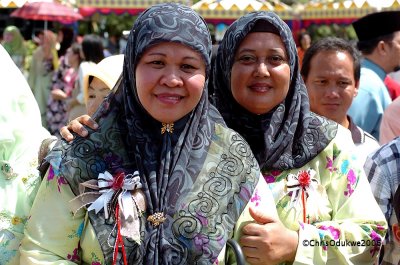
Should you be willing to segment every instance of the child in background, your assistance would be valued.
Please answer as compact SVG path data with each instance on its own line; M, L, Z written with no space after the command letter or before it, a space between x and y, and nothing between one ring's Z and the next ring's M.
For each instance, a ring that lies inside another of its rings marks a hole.
M115 85L122 72L122 67L123 65L124 55L122 54L107 57L97 64L90 66L86 74L83 78L83 90L85 103L88 115L91 116L94 114L98 107L111 90Z

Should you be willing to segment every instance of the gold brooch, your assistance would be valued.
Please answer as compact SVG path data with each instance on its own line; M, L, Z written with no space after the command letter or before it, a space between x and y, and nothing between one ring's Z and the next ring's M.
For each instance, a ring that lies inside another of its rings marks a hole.
M174 123L162 123L161 134L164 134L166 131L170 133L173 133L174 127Z
M162 212L157 212L153 214L148 217L147 220L152 223L153 226L156 227L158 226L166 220L165 216L164 218L164 213Z

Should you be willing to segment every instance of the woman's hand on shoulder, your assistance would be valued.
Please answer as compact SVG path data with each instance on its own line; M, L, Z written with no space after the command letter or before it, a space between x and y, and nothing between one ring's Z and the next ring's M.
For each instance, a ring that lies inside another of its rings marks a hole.
M240 242L247 261L248 262L255 265L268 264L277 264L283 262L293 262L295 258L298 244L298 232L287 229L279 219L280 218L267 214L269 213L259 211L252 207L250 207L250 215L252 216L256 223L249 224L243 227Z
M83 137L85 137L88 135L88 131L85 129L83 125L85 125L95 130L98 128L98 124L88 115L84 115L80 116L71 121L65 126L64 126L60 129L60 133L61 137L65 139L67 141L71 141L73 140L73 136L71 132L74 132Z

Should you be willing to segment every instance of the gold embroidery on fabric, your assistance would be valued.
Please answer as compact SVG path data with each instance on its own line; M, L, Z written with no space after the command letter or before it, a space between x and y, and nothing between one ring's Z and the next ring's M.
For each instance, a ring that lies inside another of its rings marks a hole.
M156 227L163 223L166 219L164 216L164 213L160 212L157 212L153 214L148 217L147 220L152 223L153 226Z
M174 123L162 123L161 134L165 134L163 133L167 132L172 134L174 129Z

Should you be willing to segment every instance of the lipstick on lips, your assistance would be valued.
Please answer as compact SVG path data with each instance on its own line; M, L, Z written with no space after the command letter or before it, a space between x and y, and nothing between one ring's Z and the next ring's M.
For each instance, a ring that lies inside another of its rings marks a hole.
M156 96L158 100L165 104L176 104L180 102L184 97L178 94L172 93L159 93L161 94L157 94Z
M268 84L264 83L254 83L249 86L249 87L252 91L261 93L269 91L269 90L273 87Z

